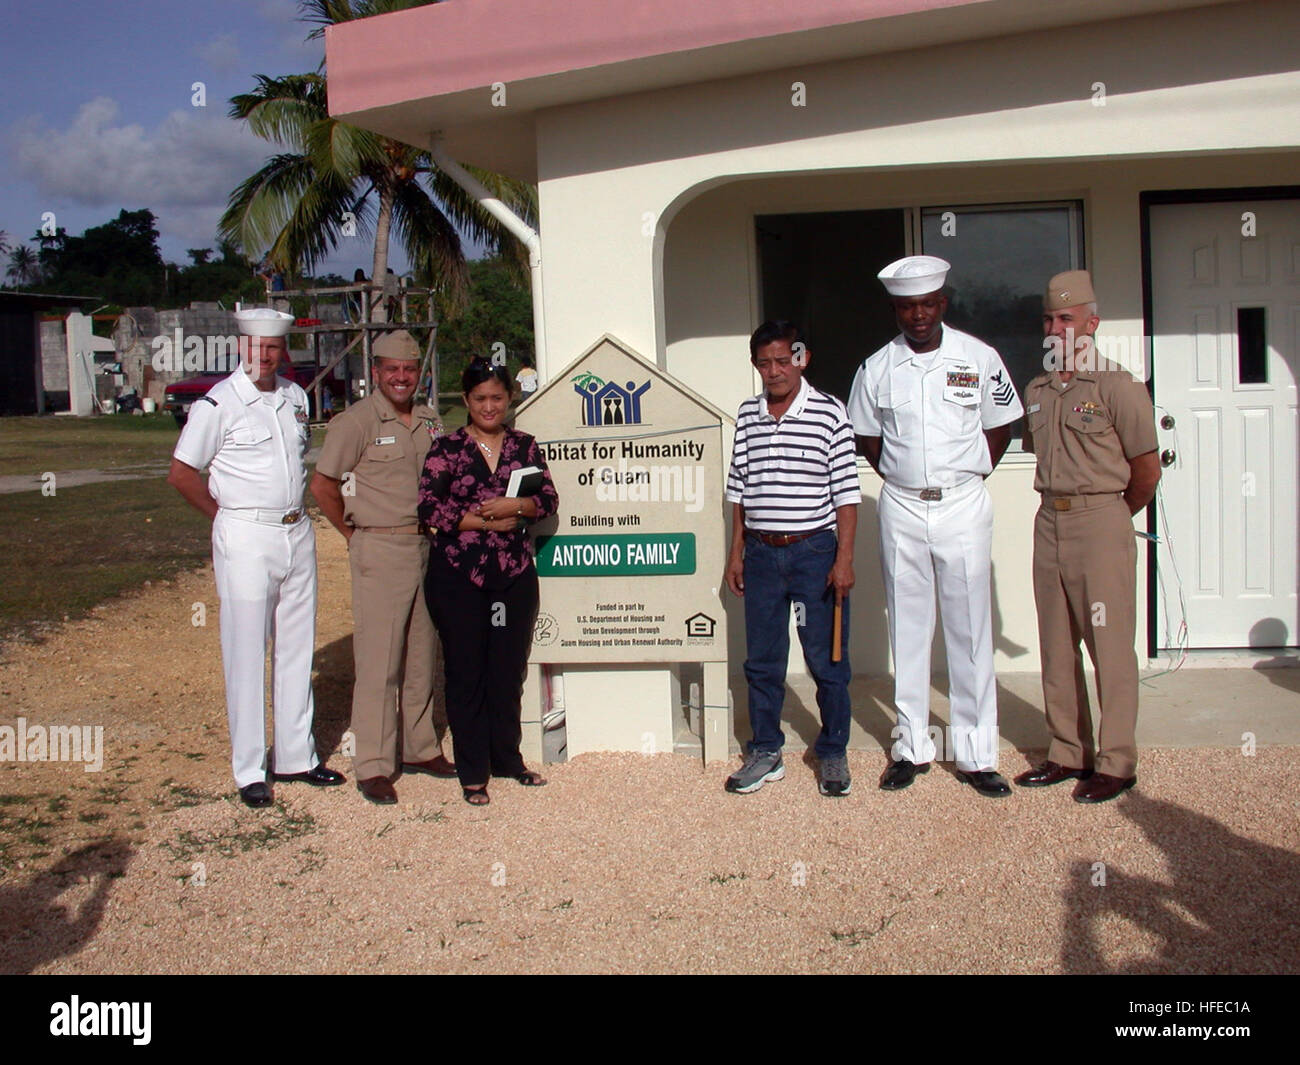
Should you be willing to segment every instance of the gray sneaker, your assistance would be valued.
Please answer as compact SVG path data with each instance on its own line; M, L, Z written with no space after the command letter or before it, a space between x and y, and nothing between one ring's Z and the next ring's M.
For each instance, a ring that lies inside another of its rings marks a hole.
M745 756L743 765L738 771L727 778L725 787L728 792L747 794L760 789L765 782L781 780L786 775L780 750L768 752L752 751Z
M822 795L835 797L848 795L851 790L851 779L846 756L836 755L820 759L820 768L819 790Z

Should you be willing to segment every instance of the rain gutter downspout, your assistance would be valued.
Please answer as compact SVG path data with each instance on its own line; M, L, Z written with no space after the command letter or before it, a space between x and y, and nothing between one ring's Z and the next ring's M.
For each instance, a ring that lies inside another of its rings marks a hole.
M534 334L535 361L540 377L547 370L540 236L497 197L493 196L485 186L446 153L441 135L435 133L431 138L429 151L434 163L527 247L529 256Z

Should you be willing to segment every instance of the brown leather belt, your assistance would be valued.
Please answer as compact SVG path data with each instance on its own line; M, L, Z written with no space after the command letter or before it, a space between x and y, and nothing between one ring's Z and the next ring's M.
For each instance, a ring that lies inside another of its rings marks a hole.
M804 533L788 534L765 533L755 530L747 530L747 535L753 536L768 546L781 547L793 544L824 532L830 531L828 527Z
M1059 512L1066 512L1078 509L1086 509L1106 505L1123 499L1123 493L1105 493L1071 496L1050 495L1043 492L1042 499L1044 507L1049 507Z
M413 524L390 527L369 527L355 526L355 530L375 533L395 535L402 534L418 534L423 530L419 523Z

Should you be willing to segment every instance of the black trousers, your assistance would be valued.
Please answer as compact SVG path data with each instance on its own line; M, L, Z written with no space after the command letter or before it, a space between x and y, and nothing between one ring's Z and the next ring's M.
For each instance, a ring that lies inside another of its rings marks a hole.
M521 690L538 607L538 578L532 566L504 589L479 588L449 564L434 544L426 573L425 597L443 648L446 688L446 708L460 784L473 787L488 783L489 776L516 776L527 769L520 753Z

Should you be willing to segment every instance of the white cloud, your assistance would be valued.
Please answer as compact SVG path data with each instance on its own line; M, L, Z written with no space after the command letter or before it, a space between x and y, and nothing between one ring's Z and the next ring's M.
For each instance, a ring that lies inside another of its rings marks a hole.
M42 128L36 118L17 124L11 135L18 169L43 195L89 206L137 204L155 209L171 206L223 208L233 188L264 163L275 147L255 137L244 125L224 116L224 101L208 100L208 107L172 111L153 129L119 122L120 106L110 98L98 97L84 104L66 130Z
M239 70L245 65L236 35L232 33L226 33L213 38L205 44L195 49L200 58L212 69L219 73L231 73Z

